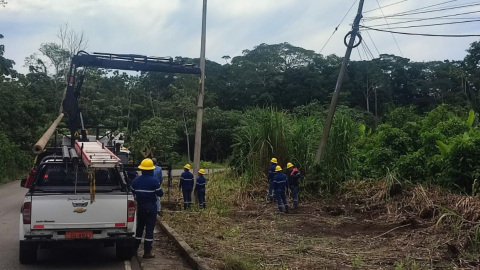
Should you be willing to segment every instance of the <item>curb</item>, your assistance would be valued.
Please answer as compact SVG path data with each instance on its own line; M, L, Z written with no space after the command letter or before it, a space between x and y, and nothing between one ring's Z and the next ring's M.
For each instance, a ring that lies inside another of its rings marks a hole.
M166 222L159 220L158 224L159 224L161 228L174 243L180 250L182 256L186 259L187 263L195 269L200 270L214 270L208 266L204 260L200 258L194 250L182 239L178 233L173 230Z

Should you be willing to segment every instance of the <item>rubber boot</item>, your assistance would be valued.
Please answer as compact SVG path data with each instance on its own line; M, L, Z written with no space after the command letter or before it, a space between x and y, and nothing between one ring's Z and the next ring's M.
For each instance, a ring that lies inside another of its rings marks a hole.
M187 210L188 206L188 203L184 203L184 210Z
M285 208L285 213L288 214L289 212L289 205L286 205Z
M155 258L155 254L151 251L147 252L145 252L143 256L144 260L145 259Z
M281 206L278 207L280 213L283 213L283 207Z
M299 202L295 201L293 203L293 209L297 209L298 207L298 203Z

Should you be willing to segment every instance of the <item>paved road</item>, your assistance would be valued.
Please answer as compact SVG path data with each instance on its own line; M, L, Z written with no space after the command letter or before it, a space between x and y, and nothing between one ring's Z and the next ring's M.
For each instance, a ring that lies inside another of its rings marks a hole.
M23 202L26 189L20 187L20 181L15 181L4 185L0 185L0 269L10 270L15 269L90 269L115 270L134 270L139 269L138 264L135 260L131 262L123 262L115 260L115 248L109 248L93 249L87 250L83 249L61 250L40 250L38 254L38 262L33 265L21 265L18 260L19 244L18 236L20 209Z

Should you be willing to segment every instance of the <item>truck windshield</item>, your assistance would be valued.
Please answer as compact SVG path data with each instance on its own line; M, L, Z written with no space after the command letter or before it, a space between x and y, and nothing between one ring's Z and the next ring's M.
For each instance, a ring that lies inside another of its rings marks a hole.
M63 165L50 164L45 166L44 169L40 171L40 175L36 182L36 186L46 186L50 187L55 186L61 186L66 187L71 186L75 186L75 182L77 182L77 187L81 187L90 186L90 179L95 179L95 186L119 186L119 178L115 169L109 168L94 169L90 175L86 167L82 166L78 166L78 170L71 166L67 167Z

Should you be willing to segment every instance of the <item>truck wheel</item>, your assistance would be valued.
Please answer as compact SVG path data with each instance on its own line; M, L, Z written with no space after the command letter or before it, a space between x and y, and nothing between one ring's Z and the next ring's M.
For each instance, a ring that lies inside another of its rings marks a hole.
M20 249L19 259L21 264L31 264L36 262L37 258L37 250L35 249Z
M133 246L116 246L116 258L119 260L125 261L126 260L131 260L133 256L134 252L134 250Z

